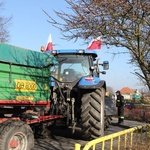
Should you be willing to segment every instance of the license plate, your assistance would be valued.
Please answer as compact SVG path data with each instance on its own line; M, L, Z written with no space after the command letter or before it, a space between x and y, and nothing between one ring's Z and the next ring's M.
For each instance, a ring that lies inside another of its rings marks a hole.
M16 79L15 81L16 85L15 87L15 91L28 92L35 92L37 88L37 85L35 81L27 80L20 80Z

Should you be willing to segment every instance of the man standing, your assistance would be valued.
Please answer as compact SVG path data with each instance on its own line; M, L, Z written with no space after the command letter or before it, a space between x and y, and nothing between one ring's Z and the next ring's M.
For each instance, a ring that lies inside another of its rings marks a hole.
M124 118L124 97L122 96L120 91L117 91L116 94L117 99L116 102L116 106L118 109L117 108L118 118L118 124L123 124Z

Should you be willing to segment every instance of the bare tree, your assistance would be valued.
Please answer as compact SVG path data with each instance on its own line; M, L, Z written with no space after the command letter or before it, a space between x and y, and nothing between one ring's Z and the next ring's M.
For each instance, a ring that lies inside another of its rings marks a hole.
M66 13L63 11L54 11L57 15L62 21L57 22L57 19L53 18L45 11L44 12L49 16L48 22L59 29L60 29L65 39L70 40L74 39L77 40L78 38L83 39L88 42L92 38L97 37L101 35L104 39L103 44L110 46L124 47L128 51L125 51L131 55L131 59L128 61L138 67L138 71L133 73L138 76L142 82L150 88L150 70L149 66L150 46L150 0L102 0L104 1L98 0L64 0L68 3L68 7L71 11L70 13Z
M3 43L1 42L5 43L9 41L10 36L9 32L8 27L10 24L10 20L11 22L12 17L6 18L1 15L0 16L0 43ZM1 11L2 9L4 5L4 3L3 2L0 2L0 7Z

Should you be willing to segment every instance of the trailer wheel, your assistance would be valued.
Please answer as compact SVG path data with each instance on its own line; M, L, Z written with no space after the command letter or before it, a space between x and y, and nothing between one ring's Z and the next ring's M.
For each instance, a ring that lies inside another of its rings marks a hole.
M81 108L81 123L83 134L83 138L86 140L94 139L99 137L103 134L104 130L104 99L105 91L102 87L101 89L97 89L94 91L93 92L84 94L81 100L82 103Z
M29 125L28 125L21 121L16 121L12 120L10 123L10 120L7 124L5 123L1 125L0 134L0 150L30 150L34 145L34 138L33 133Z

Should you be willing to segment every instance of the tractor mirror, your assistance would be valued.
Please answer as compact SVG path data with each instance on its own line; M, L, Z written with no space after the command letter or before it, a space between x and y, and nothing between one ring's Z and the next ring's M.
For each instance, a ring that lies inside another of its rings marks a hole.
M103 68L104 70L108 70L109 68L109 62L107 61L103 61Z

